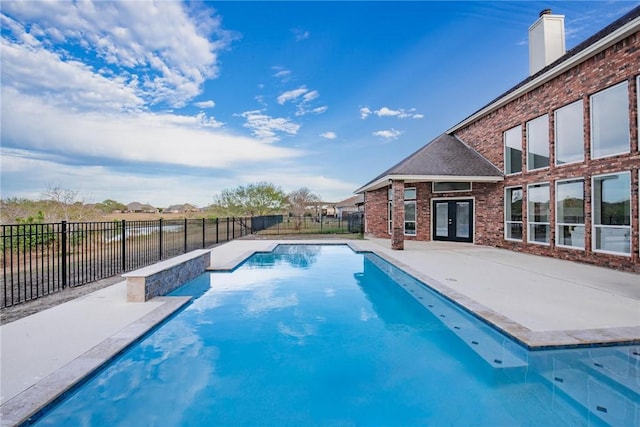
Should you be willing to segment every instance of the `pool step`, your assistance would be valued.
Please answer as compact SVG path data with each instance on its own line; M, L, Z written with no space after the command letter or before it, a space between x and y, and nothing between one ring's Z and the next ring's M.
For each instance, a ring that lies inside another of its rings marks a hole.
M527 367L528 363L522 351L518 351L515 344L495 331L490 326L483 324L477 324L481 321L470 318L469 314L460 312L458 308L454 307L434 296L420 285L414 288L408 287L408 291L418 298L420 302L469 347L492 367L497 369L518 368Z
M579 366L573 366L562 360L554 359L552 370L542 374L544 378L548 380L553 388L554 392L559 392L587 410L594 416L609 425L630 426L640 425L640 405L637 399L631 398L595 376L590 374L588 369L584 369L585 365Z
M464 342L472 350L492 367L498 369L521 368L528 366L525 354L525 350L480 320L431 291L422 283L375 256L367 257L383 272L407 291L441 322Z
M631 348L626 348L615 353L601 356L596 355L589 358L580 360L583 369L602 381L609 384L617 389L619 388L625 394L640 403L640 347L633 347ZM637 357L633 355L634 352L639 354Z

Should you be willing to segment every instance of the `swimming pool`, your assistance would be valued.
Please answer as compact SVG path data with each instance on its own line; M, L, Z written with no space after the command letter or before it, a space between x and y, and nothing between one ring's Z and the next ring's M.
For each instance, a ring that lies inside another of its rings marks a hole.
M481 321L430 291L427 287L371 253L355 253L346 246L281 245L272 253L256 254L232 272L204 274L176 291L174 295L194 295L193 303L111 363L36 421L37 425L207 426L214 425L373 425L377 426L448 425L640 425L640 380L638 376L640 353L638 346L528 352Z

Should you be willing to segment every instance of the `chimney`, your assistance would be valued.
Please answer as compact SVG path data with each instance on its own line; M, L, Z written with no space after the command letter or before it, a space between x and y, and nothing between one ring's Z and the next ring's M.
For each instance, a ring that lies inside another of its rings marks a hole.
M529 29L529 69L530 75L533 75L565 54L564 15L553 15L550 9L545 9L539 13L539 18Z

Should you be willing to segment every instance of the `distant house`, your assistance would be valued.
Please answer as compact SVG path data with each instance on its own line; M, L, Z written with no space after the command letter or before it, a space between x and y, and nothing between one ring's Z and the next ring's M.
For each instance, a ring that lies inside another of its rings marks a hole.
M640 269L640 154L639 150L640 58L640 6L569 51L565 52L564 17L545 10L529 29L530 76L454 126L417 151L374 178L355 192L365 196L365 232L380 237L391 238L391 248L403 249L405 240L468 242L529 253L589 263L638 273ZM497 76L501 67L510 64L496 64Z
M136 213L157 213L159 209L157 209L152 206L148 204L142 204L138 202L132 202L127 205L127 212Z
M198 208L193 205L186 203L187 204L182 204L172 205L167 208L163 210L163 213L172 213L176 214L185 213L197 213L202 211L202 209Z
M336 210L335 203L320 201L316 202L312 202L308 204L305 209L306 211L305 215L316 216L328 216L332 217L336 215Z
M340 218L349 214L350 213L358 212L364 209L364 194L359 194L346 199L341 201L335 204L337 217Z

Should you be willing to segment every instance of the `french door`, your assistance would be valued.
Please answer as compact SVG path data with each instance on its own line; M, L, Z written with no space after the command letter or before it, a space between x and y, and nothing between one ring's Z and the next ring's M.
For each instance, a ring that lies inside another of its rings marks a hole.
M432 213L433 217L433 221L432 240L438 240L464 242L473 242L473 200L434 200Z

